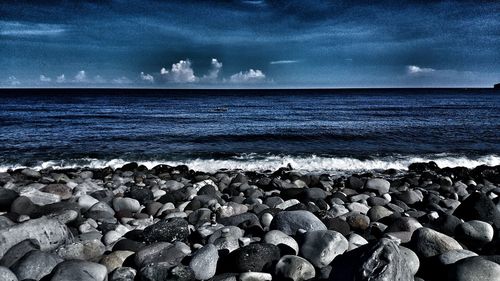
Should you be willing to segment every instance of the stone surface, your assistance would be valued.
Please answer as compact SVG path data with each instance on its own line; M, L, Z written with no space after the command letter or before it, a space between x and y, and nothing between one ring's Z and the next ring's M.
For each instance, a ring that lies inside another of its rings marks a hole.
M377 178L371 178L373 179L368 179L365 184L365 188L372 191L376 191L379 195L386 193L388 193L390 188L390 182L386 181L388 180Z
M445 253L446 252L452 250L459 250L463 247L453 238L429 228L422 227L414 231L410 243L410 248L417 253L420 257L430 257Z
M219 257L217 249L213 244L209 244L196 251L191 260L189 266L193 271L196 279L201 280L206 280L212 278L216 272L218 259Z
M348 248L348 242L346 238L337 232L329 230L321 230L317 231L310 231L304 234L303 242L300 247L300 255L305 258L315 266L319 268L322 268L330 264L336 256L344 253Z
M280 259L276 265L275 270L275 274L278 278L282 278L286 280L301 281L309 280L315 277L316 274L314 266L308 261L305 259L297 256L291 255L285 255Z
M57 265L53 270L51 274L51 281L66 281L70 280L79 281L103 281L107 280L107 270L105 266L100 264L86 261L79 261L72 260L68 261L65 261Z
M31 279L35 280L39 280L50 273L56 265L63 261L63 259L56 255L38 250L35 250L30 252L25 255L17 262L10 268L16 275L20 280Z
M274 230L279 230L283 232L288 235L295 235L298 229L303 229L307 231L322 230L326 230L326 226L312 213L307 211L300 210L298 211L286 211L280 212L276 214L271 224L270 228Z
M5 281L18 281L18 279L14 273L8 268L3 266L0 266L0 280Z
M500 281L500 265L496 263L486 260L479 258L467 258L458 261L455 263L449 266L447 273L447 280L452 281Z
M181 218L173 218L168 220L162 220L152 225L145 228L143 234L144 238L146 242L165 242L184 241L189 234L188 224L187 221Z

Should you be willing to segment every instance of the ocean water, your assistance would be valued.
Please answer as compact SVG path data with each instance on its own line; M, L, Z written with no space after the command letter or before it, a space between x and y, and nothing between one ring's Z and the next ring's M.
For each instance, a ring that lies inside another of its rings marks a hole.
M500 93L489 89L374 89L352 90L198 90L54 90L0 90L0 171L20 167L71 167L83 165L93 167L118 166L130 161L136 161L151 167L159 163L188 165L195 170L212 171L223 169L274 170L289 163L296 169L315 172L356 171L393 168L405 170L411 162L435 160L440 166L462 166L473 167L481 164L500 165Z

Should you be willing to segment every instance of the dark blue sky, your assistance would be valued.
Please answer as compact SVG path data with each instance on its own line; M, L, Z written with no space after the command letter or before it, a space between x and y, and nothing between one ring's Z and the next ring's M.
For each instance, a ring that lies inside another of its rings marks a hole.
M105 86L128 87L374 87L490 86L500 81L500 1L361 1L277 0L131 1L118 0L98 1L54 1L0 1L0 86L5 87L98 87Z

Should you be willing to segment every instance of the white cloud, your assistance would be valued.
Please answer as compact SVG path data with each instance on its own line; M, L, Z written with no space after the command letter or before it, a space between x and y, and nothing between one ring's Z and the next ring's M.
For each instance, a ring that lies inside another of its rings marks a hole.
M75 82L86 82L87 80L86 72L83 70L80 71L76 74L74 78L75 80Z
M56 77L56 82L59 83L64 83L66 81L65 74L62 74Z
M222 69L223 64L220 62L215 58L213 58L211 62L211 66L207 74L203 76L203 80L210 81L212 81L217 80L221 69Z
M241 72L231 75L229 81L233 83L251 83L262 82L266 80L266 76L261 70L255 69L257 70L251 69L250 70L243 72Z
M12 86L17 86L21 84L21 83L15 76L12 76L8 77L8 83Z
M105 80L107 79L105 79L101 76L100 75L96 75L93 80L94 83L100 83L100 84L108 82Z
M41 82L51 82L52 80L51 78L44 75L40 75L39 79L40 79Z
M173 64L170 70L162 68L160 72L164 79L169 82L180 83L192 83L198 81L198 78L194 74L194 72L191 66L191 62L188 60L182 60L177 63Z
M119 77L112 80L113 83L116 84L128 84L132 83L132 81L126 77L124 76L120 77Z
M414 65L409 65L408 64L407 69L408 74L413 75L423 74L430 73L435 71L435 69L429 68L424 68Z
M154 77L152 75L142 72L141 71L140 76L141 80L144 81L151 83L154 83Z
M0 20L0 35L5 36L27 37L28 36L52 36L61 34L66 31L66 27L63 25L53 24L31 23L25 22L3 21Z
M271 61L270 63L271 65L282 64L291 64L300 62L297 60L279 60L277 61Z

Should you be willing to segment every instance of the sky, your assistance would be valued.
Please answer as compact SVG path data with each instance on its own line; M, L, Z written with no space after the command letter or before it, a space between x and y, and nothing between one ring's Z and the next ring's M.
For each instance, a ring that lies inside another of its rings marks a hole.
M163 88L348 87L490 87L500 81L500 1L426 1L292 0L205 0L201 1L181 0L158 1L92 0L67 1L45 0L31 1L12 0L0 2L0 87L159 87Z

